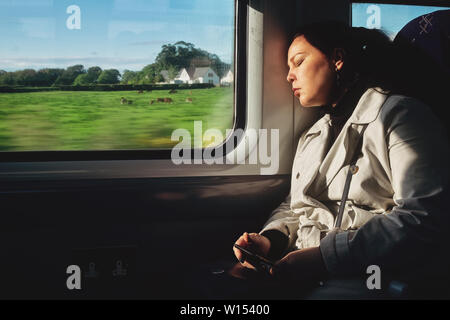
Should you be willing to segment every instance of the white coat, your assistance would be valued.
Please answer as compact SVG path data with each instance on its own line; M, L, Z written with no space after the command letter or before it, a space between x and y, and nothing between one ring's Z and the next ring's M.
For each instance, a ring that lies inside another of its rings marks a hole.
M361 269L372 263L385 264L395 264L393 256L402 257L402 253L407 254L408 250L427 251L429 245L445 232L448 224L448 204L441 198L448 185L449 167L449 154L446 133L429 108L418 100L400 95L389 95L376 88L370 88L363 94L339 135L331 146L331 133L330 115L326 114L301 136L293 163L290 193L286 200L274 211L261 232L278 229L288 237L287 251L319 246L328 271L333 274L345 273ZM356 164L359 169L352 179L340 230L332 230L340 203L348 170L355 152L359 153ZM361 137L361 150L355 150Z

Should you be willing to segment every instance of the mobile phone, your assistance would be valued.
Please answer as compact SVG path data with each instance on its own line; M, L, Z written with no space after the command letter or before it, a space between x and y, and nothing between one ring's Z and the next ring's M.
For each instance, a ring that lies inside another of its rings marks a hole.
M253 252L248 249L243 247L236 244L234 244L234 248L235 247L241 251L244 255L244 259L254 266L258 271L262 270L267 273L269 273L271 268L274 266L274 262L271 261Z

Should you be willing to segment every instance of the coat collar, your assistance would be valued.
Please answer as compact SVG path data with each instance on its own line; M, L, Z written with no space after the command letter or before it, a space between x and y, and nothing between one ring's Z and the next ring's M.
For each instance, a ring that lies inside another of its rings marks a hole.
M330 116L329 114L325 114L324 116L317 121L316 122L308 131L306 134L306 136L312 135L320 132L325 128L323 127L328 125L330 120Z
M368 88L364 93L359 100L358 103L348 121L354 124L367 124L374 121L377 117L380 110L387 97L388 93L384 91L380 88Z
M354 124L359 124L363 125L374 121L377 117L382 105L386 99L388 93L384 91L380 88L368 88L363 94L359 100L353 112L349 118L347 122ZM307 132L306 136L310 135L315 134L321 131L325 125L329 125L330 119L331 118L329 114L326 114L316 122Z
M387 94L378 88L370 88L363 93L350 117L344 126L341 132L332 146L320 163L310 169L318 172L312 175L314 182L310 181L314 194L320 194L331 182L335 177L339 170L351 159L360 138L363 126L372 122L376 119L383 104L387 98ZM330 115L326 114L312 126L307 135L324 133L331 131L325 126L330 126ZM324 141L325 137L321 137Z

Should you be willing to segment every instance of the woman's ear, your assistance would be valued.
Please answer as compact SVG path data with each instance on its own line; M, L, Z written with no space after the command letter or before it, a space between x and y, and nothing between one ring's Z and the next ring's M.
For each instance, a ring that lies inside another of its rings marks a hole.
M345 50L341 48L335 48L333 51L333 63L336 71L340 71L342 68L344 64L345 52Z

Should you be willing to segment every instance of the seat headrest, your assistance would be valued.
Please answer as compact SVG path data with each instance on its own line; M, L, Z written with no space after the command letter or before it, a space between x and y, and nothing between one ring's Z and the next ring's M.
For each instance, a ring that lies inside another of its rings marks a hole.
M393 43L405 44L409 44L419 49L431 58L441 69L443 71L450 75L450 10L440 10L420 16L412 20L403 27L396 36Z

